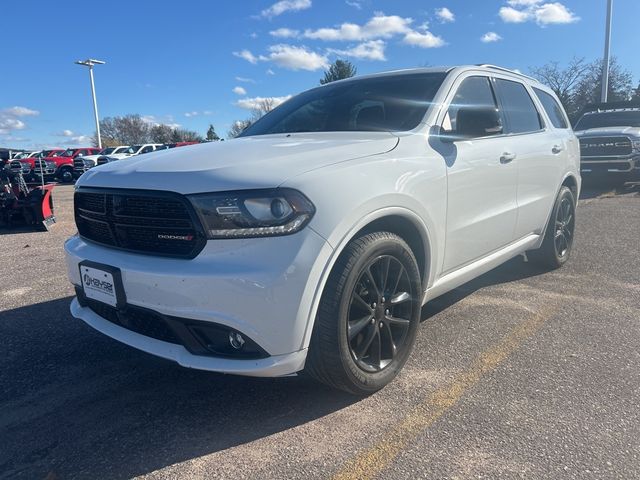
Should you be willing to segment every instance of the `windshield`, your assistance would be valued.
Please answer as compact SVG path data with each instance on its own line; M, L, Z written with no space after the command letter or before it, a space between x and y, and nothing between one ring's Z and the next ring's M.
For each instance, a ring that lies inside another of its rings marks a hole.
M67 149L67 150L63 152L60 156L65 157L72 157L75 151L75 149Z
M101 155L108 155L114 152L115 148L116 147L107 147L109 148L105 148L98 153Z
M601 112L593 113L587 113L582 116L577 123L574 129L574 131L605 127L640 127L640 109L633 109L635 110Z
M444 72L435 73L411 73L351 80L327 85L304 92L289 100L267 114L245 130L240 136L249 136L281 133L347 131L404 131L413 129L421 122L437 91L446 76Z
M123 153L131 154L135 154L144 146L142 145L135 145L130 147Z
M23 152L18 154L13 157L15 159L19 159L28 158L29 154L27 152Z

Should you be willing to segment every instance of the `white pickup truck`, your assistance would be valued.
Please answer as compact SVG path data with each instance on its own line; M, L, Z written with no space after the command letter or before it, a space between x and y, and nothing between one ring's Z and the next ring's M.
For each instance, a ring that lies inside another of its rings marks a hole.
M162 146L162 144L142 144L140 145L134 145L129 147L125 150L119 153L112 154L108 155L102 155L98 157L97 161L97 165L101 165L133 156L151 152L154 151Z

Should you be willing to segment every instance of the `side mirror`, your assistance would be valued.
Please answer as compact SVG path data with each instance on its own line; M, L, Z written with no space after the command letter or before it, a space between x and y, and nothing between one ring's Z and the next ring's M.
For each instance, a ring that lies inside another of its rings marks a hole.
M497 109L493 107L462 107L457 111L456 120L456 130L453 132L443 132L441 136L442 141L447 142L452 142L465 139L482 137L503 134L503 127L500 115Z

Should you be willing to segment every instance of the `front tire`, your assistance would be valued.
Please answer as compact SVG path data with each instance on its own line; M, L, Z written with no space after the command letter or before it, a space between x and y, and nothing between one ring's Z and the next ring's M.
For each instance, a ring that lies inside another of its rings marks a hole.
M358 395L368 395L382 388L395 378L406 362L412 350L420 321L421 301L421 281L416 259L408 245L397 235L387 232L373 232L355 239L349 243L334 266L324 290L320 303L307 359L306 371L314 378L332 387Z
M73 171L71 169L65 168L61 170L59 174L59 178L62 183L70 183L74 181L73 175Z
M549 269L556 269L562 267L569 258L573 245L575 230L575 215L576 201L572 192L568 187L563 186L558 195L548 224L546 228L545 235L542 245L539 249L527 252L527 259Z

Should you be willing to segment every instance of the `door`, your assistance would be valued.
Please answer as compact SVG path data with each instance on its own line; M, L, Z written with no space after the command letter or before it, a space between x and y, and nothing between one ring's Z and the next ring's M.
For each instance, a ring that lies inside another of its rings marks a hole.
M532 233L538 234L542 232L546 223L556 195L563 168L562 156L564 149L562 137L546 124L531 95L523 83L509 79L496 78L494 83L498 101L506 119L505 130L514 142L513 151L517 154L518 166L517 194L518 214L515 235L517 239Z
M447 167L447 211L446 240L443 273L452 271L486 255L513 241L517 215L516 193L517 189L517 160L509 150L509 139L502 133L502 126L478 129L479 122L478 112L491 112L503 122L489 77L474 75L459 80L447 105L440 125L445 136L450 132L454 139L464 136L443 149Z

